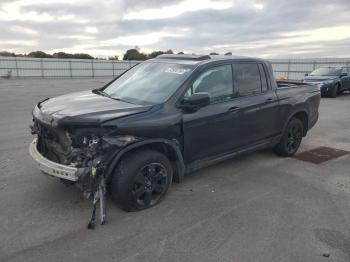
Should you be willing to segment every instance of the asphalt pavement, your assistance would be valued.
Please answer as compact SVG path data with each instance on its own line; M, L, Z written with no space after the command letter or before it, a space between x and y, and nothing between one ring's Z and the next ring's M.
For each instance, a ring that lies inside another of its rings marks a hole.
M91 205L75 187L67 187L58 180L41 174L31 161L28 151L28 147L33 138L28 127L31 121L31 110L38 101L61 94L99 87L111 79L72 79L60 80L25 79L21 80L0 80L0 261L119 261L201 261L255 261L277 262L350 261L350 154L317 165L292 158L282 158L267 150L233 159L196 172L189 176L180 184L173 184L165 200L156 207L140 212L127 213L121 210L108 200L108 223L103 226L97 226L95 230L86 230L91 211ZM303 141L300 152L322 146L350 151L350 93L334 99L326 98L321 101L319 121Z

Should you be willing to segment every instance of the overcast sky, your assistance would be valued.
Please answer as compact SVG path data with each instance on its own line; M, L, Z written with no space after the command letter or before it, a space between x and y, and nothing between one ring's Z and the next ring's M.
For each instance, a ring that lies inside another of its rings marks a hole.
M239 0L235 1L217 0L170 0L164 1L150 0L0 0L0 49L20 53L40 50L50 53L61 51L73 53L83 52L102 57L117 55L121 56L126 50L137 45L145 52L171 49L177 52L193 53L230 52L234 54L274 58L279 57L350 57L350 0Z

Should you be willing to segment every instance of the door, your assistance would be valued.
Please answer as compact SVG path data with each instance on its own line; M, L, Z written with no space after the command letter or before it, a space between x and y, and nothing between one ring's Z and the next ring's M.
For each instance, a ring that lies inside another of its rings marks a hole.
M235 84L238 88L240 104L240 127L238 135L240 142L239 146L249 146L272 137L278 133L278 123L279 105L275 90L272 90L263 64L251 63L238 63L233 65Z
M240 102L235 98L235 94L233 84L232 69L231 65L223 65L207 69L200 74L189 87L184 97L185 100L194 93L205 92L209 93L211 104L194 112L183 113L184 147L184 155L186 163L224 153L232 149L233 141L238 141L239 121L240 116L239 112Z

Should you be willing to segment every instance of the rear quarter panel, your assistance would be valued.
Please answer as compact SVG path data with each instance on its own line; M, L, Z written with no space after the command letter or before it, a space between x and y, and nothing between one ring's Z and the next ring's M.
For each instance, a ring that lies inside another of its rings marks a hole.
M280 106L280 125L279 127L282 132L289 121L294 115L300 112L305 112L308 117L308 129L310 129L316 122L318 118L318 110L320 97L319 92L319 87L311 85L301 85L297 86L293 86L289 87L277 88L276 93L279 100Z

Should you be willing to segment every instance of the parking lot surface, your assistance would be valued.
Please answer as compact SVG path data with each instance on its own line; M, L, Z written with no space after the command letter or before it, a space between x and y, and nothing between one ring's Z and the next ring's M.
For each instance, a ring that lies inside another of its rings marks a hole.
M127 213L119 209L108 199L108 223L92 231L86 229L92 206L75 187L67 187L55 179L41 174L32 163L28 151L29 144L33 138L28 127L31 121L31 109L40 100L64 93L100 87L111 79L39 80L29 79L25 80L0 80L0 255L0 261L202 261L279 261L350 261L350 153L318 165L293 158L282 158L267 150L233 159L199 171L187 176L182 184L173 184L165 200L159 206L140 212ZM350 151L350 93L334 99L325 98L321 101L319 121L303 141L300 152L323 146Z

